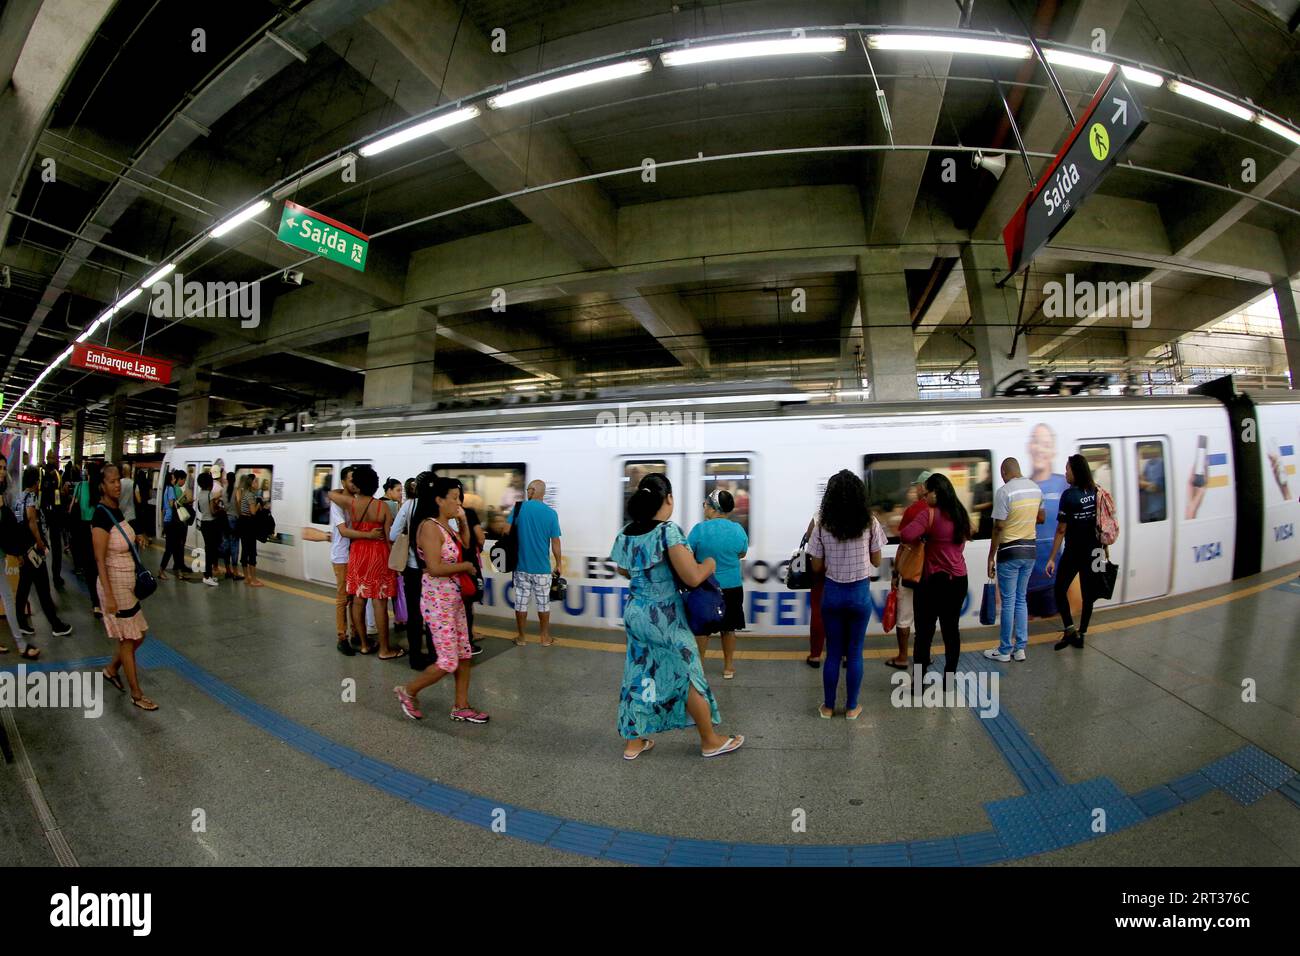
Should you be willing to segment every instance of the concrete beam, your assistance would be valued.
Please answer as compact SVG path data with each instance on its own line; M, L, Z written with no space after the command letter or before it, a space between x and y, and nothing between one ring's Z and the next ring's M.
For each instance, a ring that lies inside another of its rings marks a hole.
M367 17L367 22L406 60L440 91L443 102L516 78L503 57L491 51L490 43L454 0L394 0ZM446 132L442 137L474 171L503 194L528 185L578 177L590 172L561 133L552 125L518 128L520 111L486 111L472 124ZM616 250L617 220L615 207L598 183L585 183L517 198L511 202L587 268L602 268L611 265ZM410 95L399 87L394 95L398 104L414 114L436 105L413 91ZM448 69L455 43L455 69Z
M706 370L710 364L709 345L697 320L673 290L638 289L636 294L623 299L620 304L684 366Z
M1273 291L1276 298L1281 319L1287 366L1289 371L1292 389L1300 388L1300 291L1289 277L1281 277L1273 284Z
M969 330L979 369L981 397L992 397L998 384L1010 373L1028 367L1029 361L1025 349L1019 349L1017 358L1010 357L1019 304L1015 286L1011 282L999 289L996 283L1003 273L1005 262L1004 251L1000 245L972 243L963 250L961 261L972 319Z
M1248 303L1268 291L1269 286L1246 282L1215 278L1202 280L1187 288L1153 288L1149 327L1139 328L1134 324L1126 331L1130 356L1136 359L1157 356L1166 345L1189 333L1198 331L1238 312Z
M859 257L858 281L867 374L872 402L915 401L919 393L916 376L915 350L913 346L909 303L905 279L899 256L896 252L872 250Z

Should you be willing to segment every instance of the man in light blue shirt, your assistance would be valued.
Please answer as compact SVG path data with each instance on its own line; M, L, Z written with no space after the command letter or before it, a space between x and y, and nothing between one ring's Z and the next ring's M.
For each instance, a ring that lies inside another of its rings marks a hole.
M556 572L561 568L561 532L557 513L543 501L547 487L541 480L534 480L527 486L527 499L521 503L517 514L511 513L511 533L518 535L518 562L512 578L513 598L517 630L516 645L522 646L526 643L525 630L530 596L537 606L542 646L551 646L554 642L550 635L550 590L552 579L552 556Z

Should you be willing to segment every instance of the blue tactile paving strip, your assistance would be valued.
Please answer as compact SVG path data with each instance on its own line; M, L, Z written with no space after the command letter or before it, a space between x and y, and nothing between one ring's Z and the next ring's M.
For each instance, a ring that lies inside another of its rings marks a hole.
M985 804L993 830L938 839L865 845L761 845L678 838L601 827L500 803L418 776L338 744L239 693L156 638L145 644L136 658L142 668L168 668L267 733L344 774L422 808L507 836L578 855L648 866L980 866L1037 855L1118 832L1195 799L1218 787L1246 806L1275 789L1300 808L1300 779L1295 770L1253 745L1245 746L1186 776L1128 797L1107 777L1068 785L1005 709L981 721L1026 790L1024 795ZM58 662L32 662L29 672L104 667L109 658L100 657ZM964 654L961 662L968 670L993 670L997 665L980 655Z
M1276 586L1272 589L1300 595L1300 579L1295 579Z

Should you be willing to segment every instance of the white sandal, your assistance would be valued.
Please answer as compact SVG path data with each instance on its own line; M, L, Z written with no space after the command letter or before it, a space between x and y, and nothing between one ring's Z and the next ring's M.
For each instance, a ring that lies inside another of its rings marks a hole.
M726 743L721 747L711 752L706 751L702 751L702 756L708 758L726 754L736 750L743 745L745 739L743 735L734 735L728 737Z
M623 759L628 760L634 760L646 751L653 749L654 745L654 740L646 738L642 741L643 745L636 753L629 754L625 751L623 755Z

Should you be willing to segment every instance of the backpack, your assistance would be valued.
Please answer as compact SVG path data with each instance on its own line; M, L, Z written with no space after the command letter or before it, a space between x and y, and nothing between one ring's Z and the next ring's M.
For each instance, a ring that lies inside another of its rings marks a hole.
M496 547L492 549L489 555L490 562L499 573L512 573L517 569L519 540L517 530L522 502L516 502L508 529L498 540Z
M269 509L264 506L253 516L255 536L259 542L264 543L277 532L274 519Z
M1105 546L1109 546L1115 543L1119 536L1120 530L1116 514L1115 502L1109 492L1100 486L1097 486L1096 521L1098 541Z
M0 548L5 554L20 557L24 555L34 544L30 529L26 522L19 521L12 507L6 501L0 509Z

